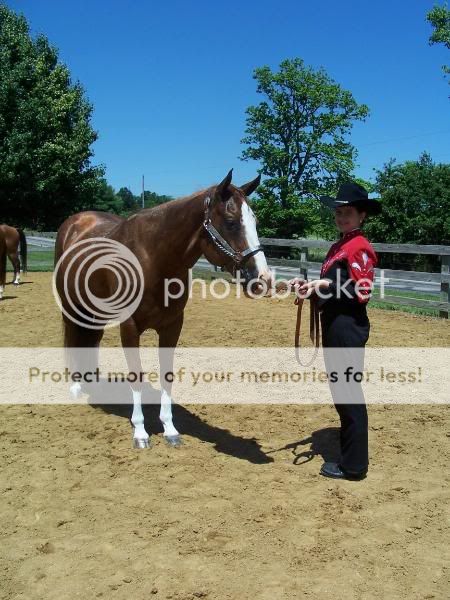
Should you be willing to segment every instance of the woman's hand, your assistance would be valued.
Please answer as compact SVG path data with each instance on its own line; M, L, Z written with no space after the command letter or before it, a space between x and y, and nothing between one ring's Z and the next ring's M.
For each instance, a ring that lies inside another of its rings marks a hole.
M330 285L330 280L324 279L319 279L317 280L313 280L309 282L304 281L304 283L295 288L296 292L295 304L297 305L300 299L304 299L308 298L315 292L320 291L327 291Z
M295 294L296 296L295 300L295 304L298 304L298 300L300 291L300 287L307 283L307 282L308 281L303 278L296 277L288 281L288 286L289 286L294 289Z
M300 286L307 282L307 280L303 278L296 277L288 281L288 285L295 288Z
M307 280L303 278L296 277L288 281L288 285L289 287L294 289L295 294L298 295L301 286L307 283Z

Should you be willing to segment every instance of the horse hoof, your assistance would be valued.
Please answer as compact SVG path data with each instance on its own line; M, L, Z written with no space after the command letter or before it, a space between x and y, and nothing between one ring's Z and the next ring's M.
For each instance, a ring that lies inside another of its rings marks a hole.
M180 447L183 443L182 439L180 435L167 435L169 436L164 436L164 438L167 444L172 447Z
M133 448L138 449L147 449L151 447L150 439L144 438L133 438Z
M15 286L19 286L20 284L20 282L18 282L14 281L13 284Z
M73 384L72 384L69 389L70 395L73 401L75 401L81 398L82 394L82 390L81 385L77 382Z

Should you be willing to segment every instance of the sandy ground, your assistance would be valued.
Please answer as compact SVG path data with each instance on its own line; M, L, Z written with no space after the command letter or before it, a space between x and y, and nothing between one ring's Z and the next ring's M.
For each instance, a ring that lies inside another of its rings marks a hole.
M0 598L5 599L158 599L187 600L328 598L333 599L438 599L450 597L449 507L450 413L448 406L369 406L371 469L365 482L333 482L317 475L323 459L337 458L337 418L333 406L175 406L174 419L186 442L179 450L166 447L157 424L157 407L145 407L147 428L154 433L152 450L132 451L128 407L52 406L1 406L0 438L1 458L0 483ZM188 306L181 344L187 346L289 345L292 341L295 313L290 301L202 301L196 296ZM62 342L59 315L51 294L49 274L32 273L18 290L8 285L5 300L0 303L0 346L58 346ZM372 309L370 346L449 346L450 324L440 320ZM117 330L109 330L104 344L118 345ZM148 333L144 343L155 344L155 336Z

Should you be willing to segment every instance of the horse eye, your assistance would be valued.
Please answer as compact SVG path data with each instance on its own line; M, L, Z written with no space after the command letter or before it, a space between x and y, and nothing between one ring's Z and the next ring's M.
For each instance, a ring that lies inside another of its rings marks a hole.
M227 230L232 231L239 231L241 226L240 222L239 221L231 220L226 220L225 223Z

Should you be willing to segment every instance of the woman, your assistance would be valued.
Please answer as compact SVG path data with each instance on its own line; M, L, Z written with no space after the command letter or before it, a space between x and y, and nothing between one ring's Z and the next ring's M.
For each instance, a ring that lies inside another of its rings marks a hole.
M332 245L323 263L319 279L308 282L296 278L290 282L301 297L308 297L314 293L318 296L321 318L324 355L331 393L341 422L340 438L341 458L339 463L325 462L319 473L330 478L360 480L366 476L368 468L368 430L367 411L361 386L364 364L364 348L369 336L370 325L366 310L366 306L370 298L377 257L371 245L363 235L360 228L367 215L374 215L382 212L379 201L369 199L366 190L358 184L352 182L341 185L336 198L323 196L319 199L328 207L335 210L335 223L341 234L340 240Z

